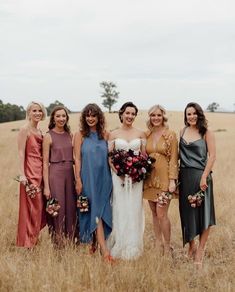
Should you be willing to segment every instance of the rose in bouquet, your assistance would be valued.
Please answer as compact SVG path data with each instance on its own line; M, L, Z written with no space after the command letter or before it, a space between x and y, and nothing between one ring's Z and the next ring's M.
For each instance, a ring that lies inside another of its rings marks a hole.
M58 212L60 208L60 206L58 200L55 198L51 198L47 200L46 208L46 212L52 216L53 217L59 216L58 215L59 213Z
M34 198L35 197L37 193L41 193L41 189L40 187L33 184L28 181L25 184L25 189L26 193L30 198ZM22 180L21 176L18 175L16 178L13 179L17 180L15 181L22 182Z
M77 200L77 206L80 210L80 212L88 212L89 210L89 202L87 197L82 195L78 195Z
M168 203L173 197L173 193L172 193L168 191L169 192L163 192L158 196L157 201L157 202L160 206L161 207L168 204Z
M198 191L198 192L192 195L188 195L188 200L192 208L195 208L201 206L202 203L205 195L204 196L204 192L201 190Z
M139 182L139 181L144 180L151 171L153 166L152 165L156 160L153 158L147 155L143 155L140 151L134 151L130 149L131 150L125 151L127 150L114 150L109 153L112 163L117 171L117 175L120 176L124 176L126 175L130 177L132 181L132 183Z
M177 183L176 186L176 191L174 192L166 191L168 192L163 192L158 196L157 200L156 200L159 205L162 206L166 205L171 200L176 193L177 195L177 189L179 185L179 183Z

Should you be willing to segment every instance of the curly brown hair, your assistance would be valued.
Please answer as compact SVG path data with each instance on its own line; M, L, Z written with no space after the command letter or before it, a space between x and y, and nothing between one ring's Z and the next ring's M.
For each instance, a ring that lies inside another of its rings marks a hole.
M98 119L97 126L96 124L96 129L99 139L103 139L104 138L105 128L105 119L104 114L98 105L94 103L89 103L89 104L85 106L81 113L80 120L80 130L83 137L88 137L90 133L90 128L86 121L86 117L90 115L93 115L97 117Z
M50 115L49 125L48 126L49 130L53 129L55 126L54 115L55 117L56 112L60 110L64 110L66 114L66 124L64 126L64 130L69 133L70 133L70 128L68 124L69 118L68 111L66 107L58 105L60 106L55 106L52 111Z
M187 121L186 110L191 107L193 107L195 110L198 118L197 119L197 123L196 125L199 131L199 132L202 136L203 137L207 131L208 127L207 122L207 120L203 111L203 110L200 105L194 102L191 102L187 104L185 109L184 112L184 122L186 126L190 126L189 125Z

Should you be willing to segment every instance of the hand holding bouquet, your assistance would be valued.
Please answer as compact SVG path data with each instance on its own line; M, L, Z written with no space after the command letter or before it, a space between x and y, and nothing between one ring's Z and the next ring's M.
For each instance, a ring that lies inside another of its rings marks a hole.
M172 193L168 191L169 192L163 192L158 196L157 201L157 202L160 207L164 207L163 206L168 204L169 202L173 197L173 193Z
M37 193L41 193L41 188L38 186L36 186L28 181L27 179L25 182L24 180L25 189L26 193L30 198L34 198L35 197ZM14 179L17 181L21 183L22 183L21 175L20 177L19 175Z
M203 191L201 190L196 193L192 195L188 195L188 200L192 208L195 208L201 206L201 205L203 201L204 196L205 196Z
M47 200L46 208L46 212L50 214L53 218L54 217L58 216L58 212L60 208L60 206L58 200L54 198L50 198L52 199Z
M155 162L155 159L147 155L143 155L140 151L134 151L130 149L131 150L125 151L127 150L114 150L109 153L110 158L111 156L111 161L113 165L117 172L118 177L119 176L123 176L127 175L132 179L132 183L137 182L141 182L139 181L144 180L151 171L153 162Z
M89 210L89 202L87 197L82 195L78 195L77 200L77 206L80 210L80 212L88 212Z

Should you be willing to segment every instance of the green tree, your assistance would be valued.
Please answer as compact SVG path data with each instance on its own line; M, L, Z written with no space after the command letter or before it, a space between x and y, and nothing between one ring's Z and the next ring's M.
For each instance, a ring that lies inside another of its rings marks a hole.
M64 106L65 108L64 104L57 100L56 101L48 105L50 106L46 107L47 111L47 114L50 115L55 106ZM66 107L69 113L72 112Z
M26 113L23 107L13 104L13 105L9 103L5 104L0 99L0 122L6 122L10 121L21 120L25 118Z
M104 81L100 83L100 87L103 88L104 91L102 92L101 96L104 100L103 99L102 105L107 108L108 108L110 114L112 106L116 103L118 98L119 98L119 92L116 91L117 86L116 85L116 84L112 82L108 82Z
M219 106L219 104L215 102L214 102L210 104L209 104L207 108L207 110L211 112L215 112L215 111Z

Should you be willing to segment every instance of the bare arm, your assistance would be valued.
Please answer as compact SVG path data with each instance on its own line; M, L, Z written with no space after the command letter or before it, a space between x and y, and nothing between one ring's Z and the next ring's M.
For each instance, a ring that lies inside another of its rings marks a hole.
M48 200L51 196L49 184L49 159L50 149L52 142L50 134L47 133L43 139L43 171L44 189L44 194Z
M115 145L114 141L115 137L112 132L110 134L109 132L108 141L108 148L109 152L113 151L115 147ZM110 167L114 173L115 172L117 175L117 171L114 166L112 162L111 157L109 157L109 163Z
M75 187L78 195L79 194L80 194L82 190L82 183L80 174L81 168L81 147L83 139L83 138L80 132L76 132L74 136L73 145L74 154L75 168L75 177L76 183Z
M20 131L18 135L17 144L18 142L18 148L19 164L19 168L20 182L21 182L25 185L27 182L27 180L24 169L25 157L26 142L27 140L28 131L24 126Z
M214 163L216 159L216 153L215 138L213 133L211 130L207 130L205 137L206 142L208 151L208 158L205 169L204 170L201 179L200 183L200 187L203 191L206 190L207 186L207 178L211 171L213 167Z

